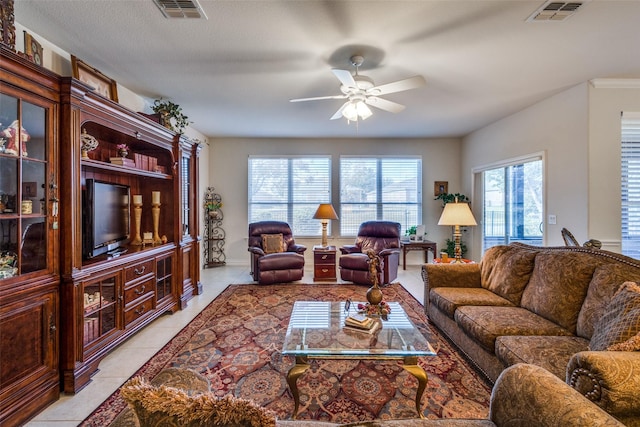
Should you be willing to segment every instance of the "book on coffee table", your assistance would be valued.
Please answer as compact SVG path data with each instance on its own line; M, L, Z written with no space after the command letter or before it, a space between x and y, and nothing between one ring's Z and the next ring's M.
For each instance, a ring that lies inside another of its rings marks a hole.
M353 315L348 315L345 320L345 326L358 329L365 330L370 330L377 323L373 318L369 317L359 314Z

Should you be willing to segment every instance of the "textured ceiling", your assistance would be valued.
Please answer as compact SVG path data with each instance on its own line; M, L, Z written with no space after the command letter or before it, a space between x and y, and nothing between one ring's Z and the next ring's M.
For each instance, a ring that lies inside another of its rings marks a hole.
M120 84L150 99L165 97L181 105L193 123L193 127L208 136L273 137L454 137L466 134L562 90L594 78L640 78L640 1L593 0L584 4L574 16L562 22L527 23L526 18L544 3L540 1L421 0L407 1L355 0L271 0L245 1L199 0L209 20L165 19L152 0L16 0L15 7L16 21L116 80ZM330 68L352 69L347 58L356 53L366 57L361 71L379 85L418 74L425 77L428 85L419 89L384 96L407 107L397 115L374 109L374 115L357 126L344 120L329 120L343 100L290 103L288 99L339 94L339 84Z

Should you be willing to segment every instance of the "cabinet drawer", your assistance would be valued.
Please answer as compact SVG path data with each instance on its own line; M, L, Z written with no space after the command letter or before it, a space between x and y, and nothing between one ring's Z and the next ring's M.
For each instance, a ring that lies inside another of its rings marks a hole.
M153 277L149 279L138 283L132 286L125 288L125 293L124 301L125 305L126 305L140 298L149 293L154 291L154 282Z
M314 271L314 279L336 279L336 271L334 265L316 265Z
M154 274L154 260L150 259L127 267L125 269L125 284L132 281L137 280L144 277L149 275Z
M335 253L315 253L314 256L314 262L317 264L335 264L336 257Z
M149 293L145 298L145 299L132 306L132 307L125 310L125 326L145 316L150 313L154 310L154 301L153 294Z

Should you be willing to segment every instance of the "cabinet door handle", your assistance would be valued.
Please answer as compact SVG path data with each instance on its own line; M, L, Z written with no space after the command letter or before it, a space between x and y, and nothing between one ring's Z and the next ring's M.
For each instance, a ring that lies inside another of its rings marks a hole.
M322 260L326 260L328 257L328 255L323 255L322 258Z
M133 290L136 295L142 295L145 291L145 285L142 285L141 288Z
M324 273L326 273L330 270L328 269L322 269L323 274Z
M143 267L139 270L136 268L134 268L134 271L136 275L141 275L145 272L146 268L146 266L141 266Z
M143 303L143 305L138 308L139 309L134 310L134 313L138 315L140 315L145 312L145 306Z

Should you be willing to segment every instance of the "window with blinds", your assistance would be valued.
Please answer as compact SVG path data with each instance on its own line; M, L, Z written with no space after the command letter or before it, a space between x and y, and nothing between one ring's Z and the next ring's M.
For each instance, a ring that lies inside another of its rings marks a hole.
M248 167L248 218L250 223L267 220L285 221L291 226L294 236L320 236L322 232L321 224L319 220L312 218L320 203L331 203L331 160L329 156L298 157L294 156L280 157L258 157L250 156Z
M640 112L634 113L623 112L621 123L621 194L622 199L621 212L621 245L622 253L633 258L640 258Z
M370 220L385 220L399 222L402 226L403 233L409 227L422 224L422 166L421 157L394 158L378 157L353 157L343 156L340 160L340 213L339 211L341 236L356 236L359 225L363 222Z

